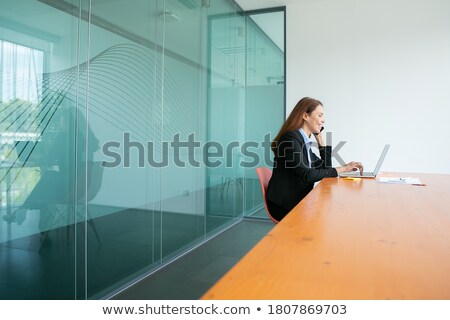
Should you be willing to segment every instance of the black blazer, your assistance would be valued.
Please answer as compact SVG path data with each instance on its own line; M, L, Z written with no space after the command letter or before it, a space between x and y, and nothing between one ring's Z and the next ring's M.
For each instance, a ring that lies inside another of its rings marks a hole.
M319 159L311 150L310 154L311 160L311 168L309 168L308 162L307 149L305 145L304 140L300 132L297 130L287 132L279 139L275 156L272 177L269 183L266 198L270 201L290 211L313 189L314 183L326 177L336 177L337 173L336 169L331 167L331 146L319 147L320 157Z

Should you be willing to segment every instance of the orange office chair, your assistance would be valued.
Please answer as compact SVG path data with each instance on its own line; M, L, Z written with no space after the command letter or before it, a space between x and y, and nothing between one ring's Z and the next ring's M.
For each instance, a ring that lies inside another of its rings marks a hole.
M259 167L255 169L257 170L256 171L260 181L264 202L265 208L269 217L274 223L280 222L273 218L269 211L267 204L266 197L266 193L269 181L272 175L272 171L270 169L263 167Z

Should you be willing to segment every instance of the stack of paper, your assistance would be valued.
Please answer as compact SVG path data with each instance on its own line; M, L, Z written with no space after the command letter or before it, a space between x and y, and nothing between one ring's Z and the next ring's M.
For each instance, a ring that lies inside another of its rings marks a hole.
M381 177L377 180L382 183L402 184L419 185L425 185L423 184L422 184L419 178L407 177L403 178L397 177Z

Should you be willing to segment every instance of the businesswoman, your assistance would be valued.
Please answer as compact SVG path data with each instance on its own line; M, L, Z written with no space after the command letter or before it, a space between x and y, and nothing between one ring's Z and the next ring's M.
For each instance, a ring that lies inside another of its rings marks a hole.
M334 168L331 165L331 146L325 146L321 132L324 124L324 109L321 101L306 97L298 102L272 143L271 148L275 156L272 177L269 183L266 198L269 211L274 218L279 221L305 197L312 189L315 183L326 177L336 177L339 173L358 170L362 172L363 168L362 164L358 162L351 162L343 166ZM320 158L311 151L312 141L310 136L314 136L319 148Z

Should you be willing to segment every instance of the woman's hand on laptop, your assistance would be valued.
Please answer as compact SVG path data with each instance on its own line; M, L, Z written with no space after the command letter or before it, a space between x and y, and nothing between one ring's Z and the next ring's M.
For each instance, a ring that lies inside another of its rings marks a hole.
M346 164L346 165L339 167L336 168L338 174L340 173L356 171L359 170L362 175L363 169L363 165L359 162L352 161L352 162Z

